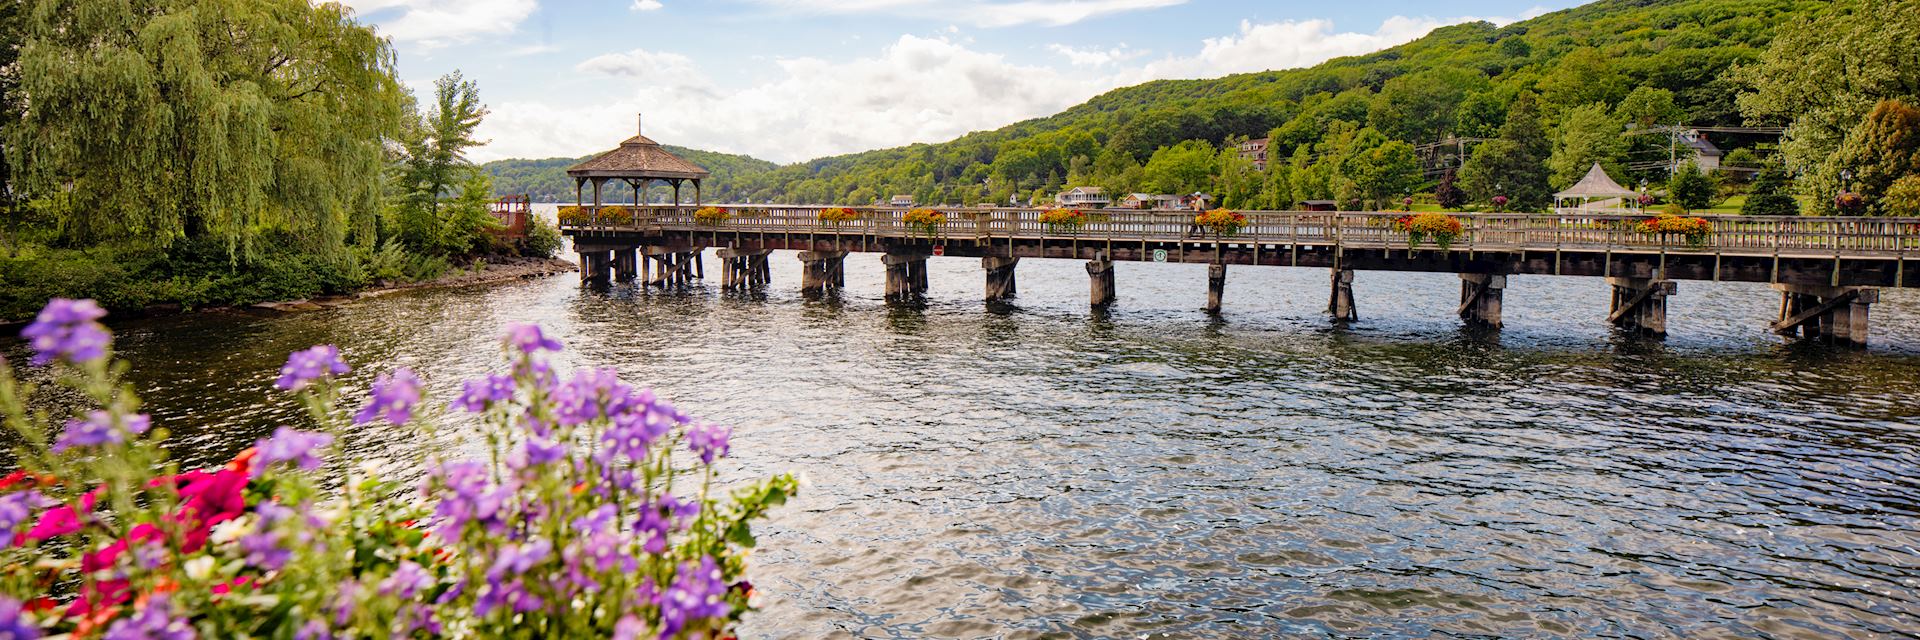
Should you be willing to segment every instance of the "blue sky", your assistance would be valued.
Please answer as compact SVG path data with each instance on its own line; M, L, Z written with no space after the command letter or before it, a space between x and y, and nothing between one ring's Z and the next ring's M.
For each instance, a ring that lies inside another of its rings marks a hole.
M1109 89L1159 78L1196 78L1311 65L1333 57L1369 52L1414 39L1437 26L1482 18L1503 23L1578 4L1577 0L1346 1L1254 0L347 0L362 17L396 42L402 78L424 96L436 77L457 69L478 82L491 112L480 134L489 144L471 154L475 158L580 156L611 147L633 131L636 113L646 113L646 134L664 143L738 153L784 162L919 142L935 142L1060 111Z

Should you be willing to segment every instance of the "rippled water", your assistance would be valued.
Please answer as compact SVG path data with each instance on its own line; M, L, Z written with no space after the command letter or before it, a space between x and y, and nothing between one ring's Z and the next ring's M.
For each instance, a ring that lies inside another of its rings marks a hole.
M797 296L798 261L778 253L773 288L759 295L582 290L572 277L391 296L332 311L275 318L216 313L116 325L155 417L174 428L190 462L219 461L296 414L266 390L286 352L315 343L338 343L360 367L355 382L398 364L418 368L443 399L464 379L497 367L495 338L508 322L540 321L568 342L563 365L613 365L679 403L736 426L734 479L795 470L813 483L768 526L751 575L766 599L745 637L1265 637L1269 636L1876 637L1920 635L1919 485L1920 297L1892 291L1875 311L1877 348L1865 353L1785 343L1763 330L1778 301L1763 285L1681 283L1665 343L1617 336L1602 321L1608 292L1597 278L1514 277L1503 332L1466 331L1453 316L1458 284L1450 275L1361 273L1356 288L1363 322L1340 330L1324 319L1325 271L1236 267L1222 319L1204 316L1204 266L1120 264L1120 304L1108 315L1090 314L1079 262L1023 262L1018 304L986 308L977 261L934 259L931 298L921 309L884 306L877 257L850 257L847 293L821 302ZM428 445L389 429L364 433L351 444L359 454L409 461Z

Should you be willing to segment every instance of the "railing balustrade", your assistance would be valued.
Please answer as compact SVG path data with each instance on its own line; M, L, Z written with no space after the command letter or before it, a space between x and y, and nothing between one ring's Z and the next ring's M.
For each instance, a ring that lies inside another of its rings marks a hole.
M1901 254L1920 247L1920 218L1701 216L1712 228L1701 243L1689 244L1684 237L1640 233L1635 226L1654 216L1607 212L1562 211L1544 214L1481 213L1452 215L1462 221L1463 231L1450 245L1455 251L1578 250L1658 251L1755 255L1850 256ZM1087 220L1077 227L1050 227L1039 220L1044 208L927 207L948 216L931 239L973 241L1020 239L1098 242L1213 242L1272 245L1336 245L1357 248L1412 249L1406 233L1395 230L1393 220L1408 214L1397 212L1244 211L1248 223L1236 234L1220 236L1195 225L1192 211L1112 209L1086 210ZM716 225L696 221L697 206L684 205L582 207L561 225L566 230L770 234L856 235L889 238L923 238L927 231L904 222L910 208L852 207L859 218L845 222L827 222L819 216L826 206L722 205L732 215Z

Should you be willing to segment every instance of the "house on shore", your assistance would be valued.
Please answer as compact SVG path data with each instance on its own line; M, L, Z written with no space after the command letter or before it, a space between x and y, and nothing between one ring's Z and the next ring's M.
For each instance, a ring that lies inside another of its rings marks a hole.
M1056 196L1055 203L1061 207L1084 208L1103 208L1111 204L1111 200L1104 192L1103 188L1095 186L1096 187L1076 187L1060 193Z
M914 197L910 195L894 195L889 201L888 206L894 207L912 207L916 204Z
M1237 149L1239 158L1251 161L1257 170L1265 172L1267 161L1267 150L1270 142L1268 137L1240 142Z

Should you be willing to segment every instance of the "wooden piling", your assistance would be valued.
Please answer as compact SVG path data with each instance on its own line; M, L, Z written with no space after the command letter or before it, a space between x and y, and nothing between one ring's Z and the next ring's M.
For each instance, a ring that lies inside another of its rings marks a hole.
M840 289L844 282L844 259L848 252L842 251L825 252L803 251L796 254L802 265L802 276L801 291L806 294L821 294Z
M1677 293L1677 285L1673 281L1641 278L1608 277L1607 281L1612 290L1611 302L1608 321L1623 329L1655 336L1667 335L1667 298Z
M1223 300L1227 269L1226 264L1219 262L1209 263L1208 274L1208 300L1205 309L1209 314L1217 315L1221 312Z
M888 301L902 301L909 300L927 290L926 267L927 256L922 254L889 253L881 257L886 270L885 296Z
M1019 257L982 257L982 267L985 272L985 300L991 302L1012 299L1017 293L1016 268L1019 262Z
M1335 321L1350 322L1358 320L1357 309L1351 287L1355 277L1355 272L1350 269L1340 269L1336 268L1331 271L1331 286L1329 312Z
M1503 293L1507 283L1504 275L1462 273L1460 276L1462 285L1461 298L1458 315L1469 323L1498 328L1503 327Z
M1879 301L1879 290L1872 288L1777 284L1773 287L1782 293L1780 317L1772 326L1773 330L1782 335L1819 339L1841 344L1863 347L1868 344L1871 306Z
M1117 299L1115 270L1109 254L1102 252L1085 265L1090 278L1091 307L1104 308L1109 306Z

